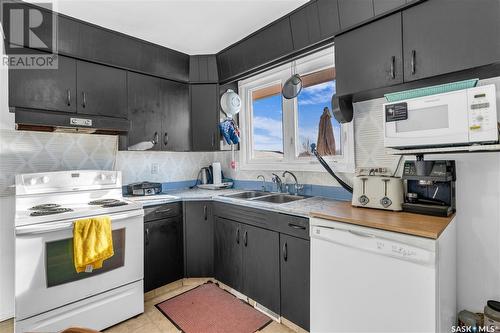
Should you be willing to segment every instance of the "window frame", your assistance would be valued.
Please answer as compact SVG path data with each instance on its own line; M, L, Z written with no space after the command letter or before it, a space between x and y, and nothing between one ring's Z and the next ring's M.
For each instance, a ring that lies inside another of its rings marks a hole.
M265 87L279 83L282 85L292 75L294 63L290 62L244 80L239 81L238 85L243 107L240 113L241 143L240 148L240 170L310 171L316 172L324 170L315 157L298 157L298 152L296 140L299 132L298 125L298 99L287 100L282 97L283 158L255 158L253 147L253 107L252 92ZM323 158L334 167L336 171L353 173L355 169L354 156L354 137L353 122L341 125L341 133L342 155L327 156ZM295 64L297 73L305 75L329 68L333 66L334 52L333 46L296 60Z

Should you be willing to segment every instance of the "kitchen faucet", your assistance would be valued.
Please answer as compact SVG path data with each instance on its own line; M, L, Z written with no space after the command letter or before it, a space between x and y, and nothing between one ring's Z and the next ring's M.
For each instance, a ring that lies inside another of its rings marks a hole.
M265 192L266 190L266 185L265 176L261 175L258 175L257 178L258 179L262 178L262 183L261 190Z
M298 195L299 190L300 190L304 187L300 185L299 184L297 178L293 173L288 170L283 172L282 177L285 178L286 174L289 174L293 178L295 182L294 191L294 195Z
M281 179L277 174L273 173L272 172L273 177L272 179L273 183L276 183L278 192L283 192L283 184Z

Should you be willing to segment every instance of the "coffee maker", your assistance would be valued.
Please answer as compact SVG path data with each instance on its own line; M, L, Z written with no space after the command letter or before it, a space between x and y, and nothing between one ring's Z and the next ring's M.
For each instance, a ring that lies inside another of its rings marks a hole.
M456 176L455 161L451 160L431 161L424 161L422 156L417 156L417 161L405 161L402 178L404 182L405 192L405 198L402 207L403 211L428 215L441 216L448 216L454 213L456 209L456 203L455 188Z

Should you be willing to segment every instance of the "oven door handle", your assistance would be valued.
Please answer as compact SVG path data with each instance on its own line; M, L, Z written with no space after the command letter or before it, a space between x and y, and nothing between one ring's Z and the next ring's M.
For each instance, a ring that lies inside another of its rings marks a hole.
M64 230L73 229L74 220L67 220L63 221L44 223L35 224L16 227L15 231L17 236L22 236L40 234L59 231ZM136 211L131 211L121 214L113 214L109 215L114 223L115 222L137 216L143 216L143 210L134 210Z

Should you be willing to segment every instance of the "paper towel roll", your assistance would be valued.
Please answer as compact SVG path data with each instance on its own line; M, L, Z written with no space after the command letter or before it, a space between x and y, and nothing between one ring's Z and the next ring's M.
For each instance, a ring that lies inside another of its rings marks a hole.
M220 162L215 162L213 163L212 164L213 180L213 184L217 184L216 185L223 183L222 182L221 166Z

